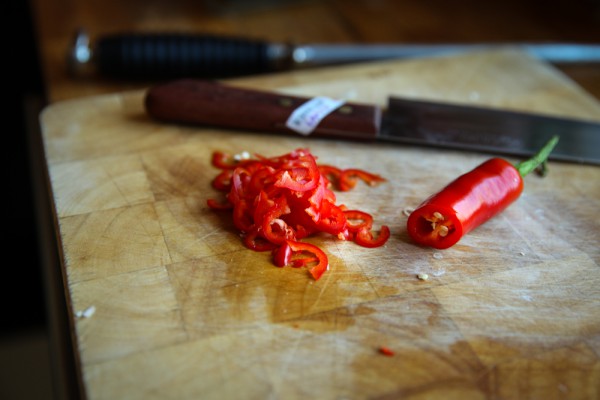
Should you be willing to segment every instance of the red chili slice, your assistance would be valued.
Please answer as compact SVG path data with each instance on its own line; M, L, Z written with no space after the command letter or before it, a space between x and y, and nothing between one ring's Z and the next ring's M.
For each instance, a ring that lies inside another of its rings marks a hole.
M207 204L211 209L216 210L229 210L233 209L233 204L228 201L226 201L220 202L214 199L207 199Z
M385 346L381 346L379 349L379 352L384 355L390 357L395 355L395 352L389 348Z
M218 151L214 151L212 157L212 165L220 169L233 169L239 166L240 162L233 156L229 154Z
M340 173L341 175L341 169L330 165L319 165L318 167L321 175L327 179L327 187L338 187L339 183Z
M241 200L234 204L233 209L233 220L234 224L240 231L244 232L248 232L254 227L251 208L246 200Z
M334 204L328 201L324 201L320 211L321 217L316 223L320 230L324 232L329 233L333 235L338 235L346 229L347 221L343 211L338 207Z
M289 264L292 256L292 252L291 248L287 242L284 243L275 248L272 253L273 257L273 263L278 267L283 267Z
M243 200L246 200L247 188L247 184L251 178L251 174L248 170L241 168L236 168L233 172L231 180L231 189L228 195L230 201L235 204Z
M379 175L374 174L358 169L346 169L341 172L339 179L339 186L340 190L344 191L348 191L352 189L356 186L358 179L362 180L369 185L373 186L386 180Z
M276 180L275 175L275 169L267 166L263 166L252 173L252 177L249 183L249 194L254 195L266 190L272 192L271 188Z
M284 197L275 202L275 205L265 214L261 225L265 238L271 242L279 245L287 240L297 239L294 230L281 218L284 214L288 214L291 212Z
M255 251L261 252L264 251L271 251L277 248L277 245L267 240L260 235L260 227L254 227L243 236L243 243L249 248Z
M227 192L231 189L232 170L228 169L224 170L214 178L212 182L212 186L216 189L223 192Z
M379 247L386 243L389 238L391 234L389 227L385 225L382 225L379 233L375 238L371 229L363 228L358 231L355 236L354 241L359 245L365 247L372 248Z
M357 232L361 229L365 228L369 230L371 229L373 222L373 217L369 214L365 212L358 210L344 210L343 212L346 217L348 230L353 233ZM362 221L359 223L355 223L352 221Z
M281 267L291 264L295 267L306 266L316 262L316 265L310 267L309 271L315 280L318 280L328 268L328 259L325 253L318 247L313 244L289 240L288 240L276 250L275 249L273 257L275 265ZM294 260L293 257L299 255L303 257Z
M300 158L291 161L283 165L281 171L277 173L278 179L275 183L276 187L286 188L295 191L304 192L314 189L318 184L321 177L315 160L313 156L307 153Z

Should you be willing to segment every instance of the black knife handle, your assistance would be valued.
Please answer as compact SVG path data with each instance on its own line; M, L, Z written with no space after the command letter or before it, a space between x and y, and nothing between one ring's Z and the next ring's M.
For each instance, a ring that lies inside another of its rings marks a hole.
M268 44L264 42L202 35L196 36L177 34L122 34L102 37L97 43L95 51L95 59L97 67L103 75L131 79L135 78L144 79L194 77L221 77L245 75L271 71L275 68L268 54Z
M98 38L93 46L89 46L89 39L85 31L79 31L76 36L71 53L71 69L74 74L91 71L109 77L133 80L175 79L184 78L208 78L213 79L262 73L288 68L291 50L290 45L271 43L265 41L213 35L174 33L123 33L108 35Z
M255 90L228 85L214 81L186 79L181 79L151 87L147 92L145 98L145 108L148 114L158 120L186 124L276 133L300 134L286 127L286 121L295 109L310 99L280 93ZM310 135L315 136L362 140L374 140L379 132L381 116L381 111L378 106L366 104L347 103L325 117Z

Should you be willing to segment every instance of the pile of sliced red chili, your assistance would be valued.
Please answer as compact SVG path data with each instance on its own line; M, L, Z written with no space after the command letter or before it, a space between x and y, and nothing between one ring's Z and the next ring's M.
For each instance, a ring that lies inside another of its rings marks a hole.
M319 165L308 149L297 149L287 154L269 158L259 155L241 158L221 152L213 152L212 165L222 170L212 182L214 188L227 194L225 200L220 202L214 199L207 200L210 208L217 210L232 210L234 224L243 234L243 244L254 251L272 251L274 264L278 266L307 267L316 281L328 268L328 256L318 247L300 240L323 231L343 240L352 240L363 247L380 247L387 241L390 235L389 228L383 224L378 234L373 234L373 217L364 211L348 209L345 205L336 205L336 197L332 189L351 190L360 179L371 185L385 181L383 177L358 169L341 169L327 165Z

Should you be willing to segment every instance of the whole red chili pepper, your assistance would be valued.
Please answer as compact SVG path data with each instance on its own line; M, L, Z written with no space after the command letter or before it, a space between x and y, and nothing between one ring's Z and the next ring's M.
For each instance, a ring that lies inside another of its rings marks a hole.
M418 244L441 249L449 248L460 240L466 234L502 211L512 203L518 199L523 189L523 177L545 162L548 156L558 141L558 137L553 137L537 154L530 159L515 165L500 158L494 158L487 161L453 181L439 192L426 199L415 211L411 212L407 222L407 227L410 237Z

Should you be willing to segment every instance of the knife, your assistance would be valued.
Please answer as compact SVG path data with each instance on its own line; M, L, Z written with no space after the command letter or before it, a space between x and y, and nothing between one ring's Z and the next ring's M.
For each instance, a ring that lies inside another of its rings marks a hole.
M579 43L549 43L441 44L309 44L297 45L245 38L199 34L167 33L117 33L100 37L92 44L86 30L78 30L69 50L69 68L72 75L82 76L96 74L117 78L137 79L220 78L355 62L454 54L468 51L507 47L519 48L537 59L558 64L583 63L600 63L600 45Z
M547 115L393 97L389 97L386 109L377 105L358 103L343 103L324 116L307 137L323 137L361 141L386 141L407 144L433 146L519 156L531 156L554 135L560 135L560 141L550 157L554 160L600 165L600 123L586 120L553 117ZM145 94L144 105L146 112L154 119L165 122L302 136L298 131L287 124L293 114L309 103L310 98L238 87L216 81L192 79L180 79L150 87Z

